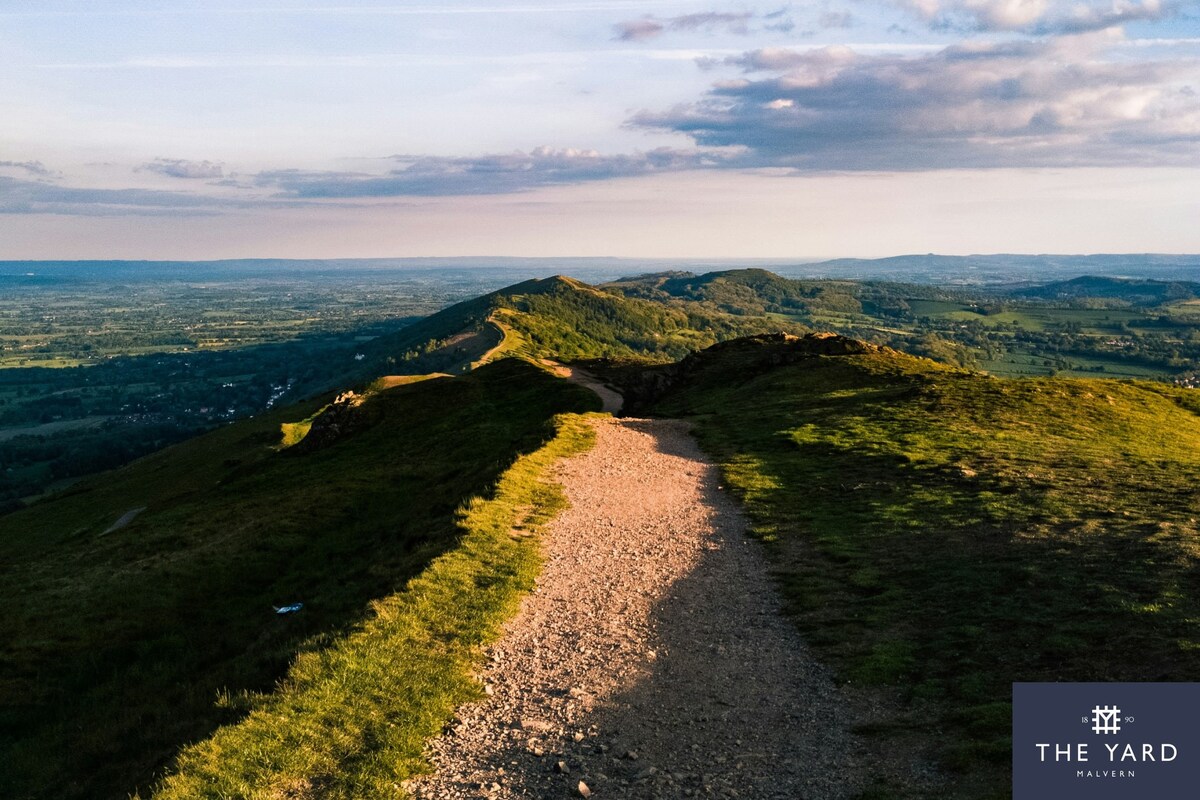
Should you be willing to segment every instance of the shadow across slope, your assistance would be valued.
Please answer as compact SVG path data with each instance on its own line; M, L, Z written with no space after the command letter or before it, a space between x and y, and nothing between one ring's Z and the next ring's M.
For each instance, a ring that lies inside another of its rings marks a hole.
M1008 797L1011 681L1183 681L1200 679L1200 544L1195 512L1200 474L1200 423L1194 394L1151 383L1061 379L1001 380L874 347L818 352L810 339L776 337L717 346L642 384L641 408L694 420L702 445L717 457L774 559L794 616L807 637L837 669L842 682L900 700L906 712L868 726L879 747L925 750L952 773L956 797ZM904 796L902 787L882 785L879 796Z

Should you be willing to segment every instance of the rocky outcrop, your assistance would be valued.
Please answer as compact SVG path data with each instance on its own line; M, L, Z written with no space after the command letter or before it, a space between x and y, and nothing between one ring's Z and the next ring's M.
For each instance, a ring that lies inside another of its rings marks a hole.
M298 455L316 451L327 447L373 425L379 418L366 402L369 395L361 395L349 390L338 395L328 407L314 418L309 432L296 444L289 448L285 452Z

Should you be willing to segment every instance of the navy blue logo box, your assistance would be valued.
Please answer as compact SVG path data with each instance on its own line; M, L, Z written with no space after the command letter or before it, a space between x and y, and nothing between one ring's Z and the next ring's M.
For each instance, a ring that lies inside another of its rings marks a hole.
M1013 683L1013 800L1195 800L1200 797L1200 683Z

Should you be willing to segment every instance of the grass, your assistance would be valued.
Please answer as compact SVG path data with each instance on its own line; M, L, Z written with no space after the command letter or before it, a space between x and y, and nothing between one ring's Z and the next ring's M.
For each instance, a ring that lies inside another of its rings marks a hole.
M668 361L722 340L779 328L780 324L761 317L741 317L695 306L687 308L668 306L638 298L602 291L569 278L557 277L513 286L492 298L500 305L492 320L502 325L506 335L504 348L534 359L545 357L567 361L597 358L616 358L642 356L661 361Z
M368 399L384 391L429 380L452 377L444 373L431 373L422 375L391 375L383 376L371 382L361 393L362 399ZM299 422L285 422L280 425L280 440L277 447L282 450L296 445L306 437L317 417L330 406L324 404Z
M513 613L521 595L530 589L540 567L540 544L531 534L566 504L560 489L544 477L555 460L590 447L594 432L582 417L557 417L557 436L544 447L519 459L500 479L490 498L473 497L459 513L460 541L399 592L372 603L372 616L353 631L321 650L300 655L277 692L238 700L254 709L244 720L183 751L175 771L152 796L157 800L302 797L359 799L398 797L403 780L427 769L422 753L425 739L437 734L459 704L482 696L474 675L480 665L484 645L498 637L501 623Z
M995 360L982 359L979 363L980 368L1000 377L1042 376L1052 374L1073 377L1096 377L1092 367L1102 367L1106 376L1116 378L1156 379L1163 375L1162 370L1127 362L1117 358L1107 359L1083 356L1072 353L1064 358L1074 369L1060 369L1054 366L1046 366L1046 356L1035 356L1015 347L1005 355Z
M497 308L493 314L488 317L488 324L494 327L499 333L499 342L491 349L482 355L478 361L472 364L472 368L505 357L518 356L527 349L525 343L519 333L506 324L505 318L517 313L512 309L504 308Z
M775 561L792 613L809 638L850 685L898 693L919 723L874 733L887 746L906 743L928 749L953 776L955 797L1007 797L1011 681L1114 681L1195 680L1200 678L1200 551L1195 506L1200 470L1200 422L1192 395L1157 384L1093 380L1039 379L1001 380L887 352L820 358L777 369L731 360L700 371L658 403L655 412L694 418L703 445L718 458Z
M285 422L280 425L281 438L278 447L284 449L291 447L303 440L310 430L314 421L328 406L322 406L302 420L295 422Z
M1043 331L1069 322L1079 324L1086 332L1111 334L1120 333L1122 324L1145 319L1148 315L1142 311L1106 308L1093 309L1081 308L1065 308L1036 304L1024 304L1009 302L1007 310L988 314L979 313L968 304L950 301L917 299L913 298L906 300L915 315L964 322L975 322L991 327L1000 324L1015 325L1029 331Z
M377 392L368 402L377 424L315 452L277 451L282 423L310 417L329 397L231 425L75 486L60 496L4 517L1 524L0 629L0 797L121 798L150 786L183 744L203 741L221 726L237 723L251 709L238 699L269 693L299 655L319 653L360 628L374 600L394 595L439 557L457 548L463 535L457 511L468 498L485 494L518 457L538 449L557 433L551 421L558 414L598 409L594 394L525 363L506 359L459 378L436 379ZM147 510L119 532L102 534L121 514L143 506ZM301 601L306 607L298 614L278 618L271 607Z
M326 446L294 448L333 395L240 422L94 479L0 521L0 796L44 798L215 798L396 797L405 779L423 768L420 746L477 687L472 678L480 653L538 569L535 529L562 501L538 476L552 459L586 445L586 428L568 414L598 407L592 394L515 359L495 360L463 377L394 375L420 368L451 370L503 354L572 359L617 356L630 376L693 347L779 324L765 317L732 317L712 308L625 298L559 278L523 284L446 310L393 335L364 343L363 380L390 374L364 387L366 425ZM733 346L700 359L652 410L692 419L767 543L798 625L849 685L902 698L904 718L863 732L882 746L926 750L954 775L955 795L1006 796L1009 683L1014 680L1180 680L1200 677L1200 575L1193 488L1200 477L1200 399L1150 383L1049 379L1000 380L885 351L817 358L790 365ZM131 508L147 509L119 532L104 532ZM271 606L304 601L300 614L278 617ZM902 796L903 788L880 786L880 796Z

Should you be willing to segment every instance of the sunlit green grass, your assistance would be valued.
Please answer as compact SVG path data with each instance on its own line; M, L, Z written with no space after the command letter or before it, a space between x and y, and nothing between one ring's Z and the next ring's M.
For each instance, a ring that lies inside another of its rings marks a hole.
M1084 331L1110 334L1119 332L1121 324L1133 322L1146 318L1146 313L1134 310L1106 308L1097 309L1052 307L1047 305L1010 303L1007 310L986 314L980 313L967 303L951 301L918 299L913 298L907 301L914 314L920 317L979 323L989 327L999 324L1015 325L1029 331L1044 331L1054 326L1069 323L1079 324Z

